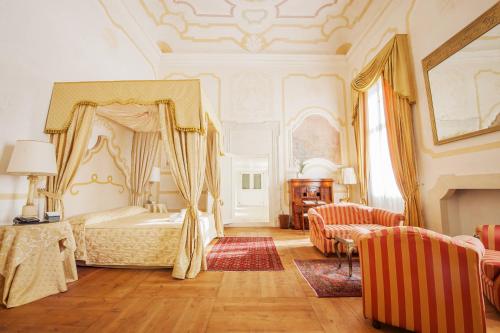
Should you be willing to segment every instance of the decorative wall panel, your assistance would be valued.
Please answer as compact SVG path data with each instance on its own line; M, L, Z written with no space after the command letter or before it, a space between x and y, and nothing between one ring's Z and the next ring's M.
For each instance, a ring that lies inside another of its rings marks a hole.
M293 130L292 138L293 156L293 160L302 162L314 158L322 158L328 160L337 164L341 164L341 155L340 134L338 130L328 122L328 120L321 116L317 115L311 115L304 119L302 123Z

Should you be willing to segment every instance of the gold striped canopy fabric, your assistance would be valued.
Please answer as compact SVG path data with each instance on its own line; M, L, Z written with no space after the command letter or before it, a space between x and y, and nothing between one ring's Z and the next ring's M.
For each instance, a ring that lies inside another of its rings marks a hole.
M45 128L45 133L61 133L67 130L71 122L73 114L77 106L86 103L92 103L98 106L104 106L119 104L156 105L159 101L172 100L175 106L175 115L176 129L180 131L197 132L203 133L206 131L204 118L206 114L212 126L220 132L220 126L216 113L203 93L198 78L189 80L158 80L136 81L104 81L82 82L58 82L54 83L51 100L48 112Z

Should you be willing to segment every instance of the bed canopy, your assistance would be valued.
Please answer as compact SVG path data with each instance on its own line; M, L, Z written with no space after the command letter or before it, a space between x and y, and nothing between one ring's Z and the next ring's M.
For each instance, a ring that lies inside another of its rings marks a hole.
M220 125L216 115L202 92L199 80L158 80L154 81L118 81L55 83L53 90L45 128L55 146L58 171L56 176L48 177L46 190L41 192L47 197L47 210L59 210L64 213L62 197L69 187L85 155L92 130L94 116L99 115L114 121L134 131L132 146L130 192L130 205L142 205L146 186L159 149L163 149L168 158L172 174L185 203L187 211L183 223L177 256L174 265L173 276L182 279L195 277L201 270L206 268L204 248L198 214L198 203L205 179L208 188L214 199L213 212L218 236L223 236L223 226L221 216L219 155L221 154Z

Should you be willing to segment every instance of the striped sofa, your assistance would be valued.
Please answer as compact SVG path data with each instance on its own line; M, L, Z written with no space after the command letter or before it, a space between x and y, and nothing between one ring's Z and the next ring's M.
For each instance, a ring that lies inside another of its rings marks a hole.
M476 227L476 235L481 241L485 248L485 253L482 259L481 264L483 291L487 299L500 311L500 225L480 225Z
M449 237L429 230L413 227L394 227L360 235L357 240L360 255L362 280L364 317L374 320L374 327L384 323L418 332L456 332L473 333L486 331L484 305L481 288L480 268L479 264L483 249L482 244L472 236Z
M325 256L334 253L333 242L334 236L339 236L345 238L352 238L351 234L354 227L358 226L373 231L382 229L389 227L402 225L404 219L404 215L362 205L347 203L340 204L329 204L309 209L308 214L308 218L310 226L310 238L315 247L319 249ZM346 250L341 246L340 251Z

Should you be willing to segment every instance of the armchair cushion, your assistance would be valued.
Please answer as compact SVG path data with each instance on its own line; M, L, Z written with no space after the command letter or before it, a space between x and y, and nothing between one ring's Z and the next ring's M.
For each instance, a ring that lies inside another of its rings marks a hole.
M325 236L329 239L333 239L335 236L345 238L352 238L352 231L356 228L360 227L366 229L364 230L373 231L380 230L385 228L384 226L375 224L351 224L347 225L341 224L336 225L325 225Z

